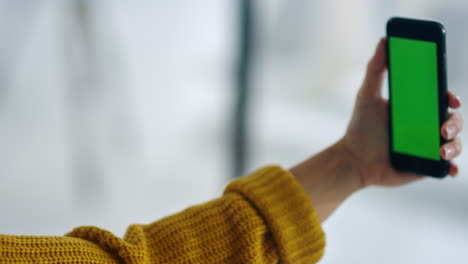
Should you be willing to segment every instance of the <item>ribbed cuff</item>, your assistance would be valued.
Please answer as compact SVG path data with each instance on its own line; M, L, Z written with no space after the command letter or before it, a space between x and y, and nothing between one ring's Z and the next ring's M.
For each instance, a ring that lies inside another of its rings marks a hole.
M265 221L275 240L281 259L282 263L313 263L318 262L324 253L325 241L325 236L311 202L301 185L297 182L292 174L278 166L268 166L257 171L248 176L236 180L230 183L226 188L225 193L232 192L238 193L242 195L253 204Z

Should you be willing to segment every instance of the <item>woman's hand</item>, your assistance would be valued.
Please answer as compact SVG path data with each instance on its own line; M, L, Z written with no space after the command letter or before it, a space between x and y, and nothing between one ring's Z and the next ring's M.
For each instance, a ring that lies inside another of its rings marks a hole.
M388 116L388 101L382 98L381 93L383 77L386 69L386 54L385 50L386 40L382 39L378 45L373 57L368 64L366 77L357 97L353 115L346 134L342 141L344 146L354 158L359 170L361 187L372 185L395 186L411 182L422 178L423 177L415 174L399 172L393 169L389 161L388 132L387 122ZM441 131L442 136L450 141L441 147L441 157L447 160L451 160L460 154L461 150L461 145L460 140L457 136L462 129L463 125L462 115L458 112L452 112L449 119L443 125ZM449 92L449 106L454 109L461 107L461 101L451 92ZM458 172L458 166L451 162L450 175L455 176Z
M382 39L378 45L374 55L368 64L366 76L357 97L351 122L344 137L336 143L327 149L290 169L291 172L303 186L313 203L320 220L324 221L350 194L369 185L397 186L423 178L419 175L399 172L393 169L390 163L388 141L388 101L381 96L382 83L386 67L386 55L385 51L386 39ZM441 156L448 161L461 154L461 143L457 136L462 129L463 123L461 114L457 112L452 112L449 119L442 126L441 135L450 141L441 147ZM461 107L460 101L451 91L448 97L450 107L454 109ZM458 167L451 162L450 175L455 176L458 172Z

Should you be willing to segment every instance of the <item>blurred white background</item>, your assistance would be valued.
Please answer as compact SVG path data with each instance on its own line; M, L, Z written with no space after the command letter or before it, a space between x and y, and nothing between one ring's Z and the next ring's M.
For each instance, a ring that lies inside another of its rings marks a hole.
M12 234L61 235L80 225L98 225L121 236L129 224L150 222L191 205L219 196L225 183L229 180L228 130L234 91L232 75L237 41L237 2L210 0L199 1L177 0L171 1L0 0L0 233ZM288 167L332 144L344 133L367 61L380 37L385 34L385 22L394 15L438 20L447 27L449 87L466 99L468 51L467 53L468 2L459 0L355 0L313 1L259 0L255 2L257 34L250 128L252 152L248 170L275 162ZM459 177L440 181L432 179L400 188L370 188L354 195L325 223L328 243L323 263L466 263L468 248L468 182L466 154L457 159L461 169Z

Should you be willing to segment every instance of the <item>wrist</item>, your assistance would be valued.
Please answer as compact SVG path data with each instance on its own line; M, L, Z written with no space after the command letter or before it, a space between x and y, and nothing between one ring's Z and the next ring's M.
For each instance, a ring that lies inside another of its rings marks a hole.
M322 222L348 197L353 193L361 188L359 171L355 157L348 152L342 139L325 150L290 169L291 173L296 177L297 181L301 184L313 203L319 217Z
M362 178L360 165L358 157L352 152L350 150L347 146L343 137L335 144L336 150L335 150L341 161L343 171L342 178L346 178L348 180L343 181L351 191L351 192L355 192L363 188L362 182Z

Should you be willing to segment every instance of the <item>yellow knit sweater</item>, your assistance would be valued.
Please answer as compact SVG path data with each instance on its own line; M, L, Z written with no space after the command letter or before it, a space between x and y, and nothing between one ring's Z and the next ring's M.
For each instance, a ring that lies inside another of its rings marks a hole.
M251 175L235 180L227 186L222 197L200 205L194 206L174 215L167 217L148 225L131 225L123 239L116 237L110 232L91 226L78 227L63 237L14 236L0 235L0 263L127 263L131 264L142 263L248 263L315 263L322 257L325 244L324 234L310 201L301 187L289 172L274 165L259 170Z

